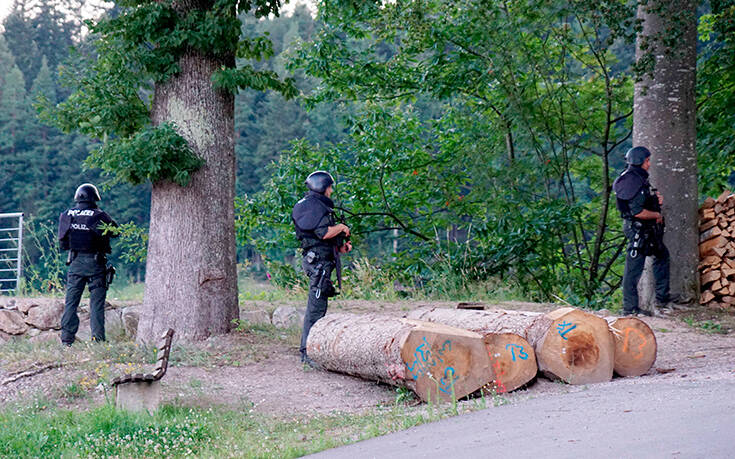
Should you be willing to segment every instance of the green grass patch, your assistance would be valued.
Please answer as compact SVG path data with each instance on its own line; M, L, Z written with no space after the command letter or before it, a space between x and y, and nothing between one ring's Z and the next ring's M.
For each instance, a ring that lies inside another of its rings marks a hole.
M107 298L110 299L122 301L131 301L142 302L143 298L145 283L124 283L116 280L110 287L107 294Z
M171 405L166 405L152 415L131 413L119 410L108 404L85 411L77 412L57 408L38 402L26 408L0 411L0 457L182 457L186 456L287 458L296 457L405 429L455 414L456 410L449 405L425 405L413 408L400 404L388 407L379 407L369 414L355 415L338 414L302 419L279 419L255 413L246 406L239 409L217 407L205 409Z
M726 334L730 331L720 323L710 320L705 320L697 321L694 317L691 316L683 318L684 322L691 327L700 329L708 333Z

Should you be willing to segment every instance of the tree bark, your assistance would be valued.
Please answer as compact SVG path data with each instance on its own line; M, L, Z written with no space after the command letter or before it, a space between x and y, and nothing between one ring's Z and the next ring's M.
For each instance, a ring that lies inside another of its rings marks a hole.
M455 310L436 308L425 308L412 311L408 314L409 318L438 322L457 327L467 328L482 335L504 333L513 333L526 339L535 352L539 370L551 379L560 379L572 384L584 384L608 381L612 378L614 359L614 343L606 320L573 308L564 308L545 314L521 311L511 311L498 309L483 311Z
M179 60L181 71L164 83L156 85L152 113L153 124L173 121L194 152L207 162L194 176L186 188L167 181L153 184L144 300L138 332L138 341L151 343L168 328L174 328L177 338L187 341L202 340L213 334L228 333L239 314L236 277L236 252L234 230L235 162L234 141L234 95L214 89L211 83L212 74L222 66L234 64L234 56L215 57L190 49ZM182 12L195 7L206 8L197 3L214 3L210 2L177 2L176 7Z
M632 317L619 318L611 317L606 319L609 324L615 338L615 355L614 372L621 376L639 376L648 372L655 362L657 351L657 343L654 333L646 323L639 319Z
M311 359L326 369L411 389L424 401L458 399L476 391L494 379L493 369L482 338L479 334L439 324L374 315L337 314L329 314L315 323L310 332L307 343L307 353Z
M663 213L666 219L665 243L671 254L671 292L696 299L699 291L697 269L698 258L697 243L698 170L695 146L696 134L695 80L696 74L696 3L692 0L652 0L638 8L638 16L643 22L643 28L638 37L636 56L639 60L647 51L641 48L647 37L655 57L655 67L652 78L646 77L635 85L633 139L633 146L646 146L652 153L650 173L652 183L664 196ZM654 295L652 272L649 261L646 266L640 287L641 307L650 306ZM660 38L678 28L682 33L676 49L666 50Z

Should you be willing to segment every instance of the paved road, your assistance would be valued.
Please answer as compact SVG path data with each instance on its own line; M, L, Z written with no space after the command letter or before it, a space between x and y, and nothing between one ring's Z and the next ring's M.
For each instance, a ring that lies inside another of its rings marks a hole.
M522 401L452 418L320 453L312 457L321 458L459 458L463 459L501 457L574 458L735 458L735 379L725 378L721 380L647 384L609 384L591 385L588 390Z

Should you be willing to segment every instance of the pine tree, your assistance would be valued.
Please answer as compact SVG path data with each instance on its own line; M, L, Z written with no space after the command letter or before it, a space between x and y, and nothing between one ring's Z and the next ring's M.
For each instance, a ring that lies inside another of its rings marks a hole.
M28 19L28 12L25 2L16 0L12 10L3 23L5 37L8 47L15 58L16 64L26 79L27 84L33 81L37 73L41 63L41 58L35 40L35 34L32 25ZM26 85L26 90L30 87Z

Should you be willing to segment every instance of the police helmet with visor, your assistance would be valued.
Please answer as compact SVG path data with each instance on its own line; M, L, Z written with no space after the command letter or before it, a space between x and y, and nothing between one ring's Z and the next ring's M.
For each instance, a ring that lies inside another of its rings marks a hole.
M309 190L313 191L320 194L324 194L329 186L333 185L335 182L332 176L328 172L324 171L315 171L308 176L305 182Z
M625 156L626 162L630 165L642 165L648 157L652 156L650 152L646 147L641 146L637 146L628 150Z
M90 183L86 183L79 186L76 190L74 197L74 202L94 202L102 200L96 186Z

